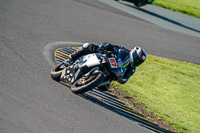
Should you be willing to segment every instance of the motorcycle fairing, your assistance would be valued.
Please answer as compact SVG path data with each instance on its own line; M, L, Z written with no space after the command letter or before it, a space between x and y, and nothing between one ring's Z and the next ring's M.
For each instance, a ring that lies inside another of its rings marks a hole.
M100 62L96 54L95 53L93 54L89 54L82 57L82 62L83 60L85 66L86 64L88 68L89 68L100 65Z
M73 84L76 79L75 78L75 70L73 66L69 66L71 67L66 67L62 72L61 78L62 80L63 76L67 77L63 79L65 79L65 83L66 82L69 84Z

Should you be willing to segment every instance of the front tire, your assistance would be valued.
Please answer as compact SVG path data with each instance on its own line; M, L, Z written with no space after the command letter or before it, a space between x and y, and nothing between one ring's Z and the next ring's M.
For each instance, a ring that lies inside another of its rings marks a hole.
M62 69L63 63L61 63L57 65L51 70L51 78L54 80L59 82L60 80L60 76L61 78L62 70L65 68L63 67Z
M84 76L77 80L71 87L72 92L76 94L80 94L92 89L97 86L104 81L104 77L102 73L98 73L96 74L91 76L89 79L84 81ZM88 80L90 79L91 77L91 80ZM92 77L93 76L95 77Z

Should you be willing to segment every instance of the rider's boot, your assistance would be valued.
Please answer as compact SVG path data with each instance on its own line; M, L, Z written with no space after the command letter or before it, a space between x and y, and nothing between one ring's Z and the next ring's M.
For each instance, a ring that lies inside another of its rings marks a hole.
M78 59L76 58L77 56L77 51L75 52L74 53L69 55L69 60L72 65L74 61Z

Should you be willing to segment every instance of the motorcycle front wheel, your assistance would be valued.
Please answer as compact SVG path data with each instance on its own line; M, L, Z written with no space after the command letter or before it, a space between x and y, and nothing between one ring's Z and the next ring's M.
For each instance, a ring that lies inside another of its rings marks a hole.
M82 77L75 82L71 87L72 92L76 94L80 94L90 90L97 86L104 81L104 77L102 73L97 73L95 74L90 76L89 78L85 79L85 76Z

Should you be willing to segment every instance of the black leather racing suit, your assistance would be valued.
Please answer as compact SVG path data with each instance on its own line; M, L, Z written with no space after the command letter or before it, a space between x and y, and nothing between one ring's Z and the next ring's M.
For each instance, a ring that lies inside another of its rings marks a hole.
M120 46L109 44L111 43L104 42L106 43L101 43L101 45L99 46L95 44L87 43L83 44L83 46L77 50L77 51L72 54L71 53L70 60L72 60L73 61L82 56L85 55L93 53L97 53L102 50L114 51L114 49L120 49L124 48L125 50L125 48ZM127 67L127 69L122 79L119 81L118 82L122 84L126 83L130 77L131 76L133 75L136 70L136 68L135 67L131 67L130 63ZM107 87L108 90L109 86L109 84ZM104 90L106 90L105 88Z

